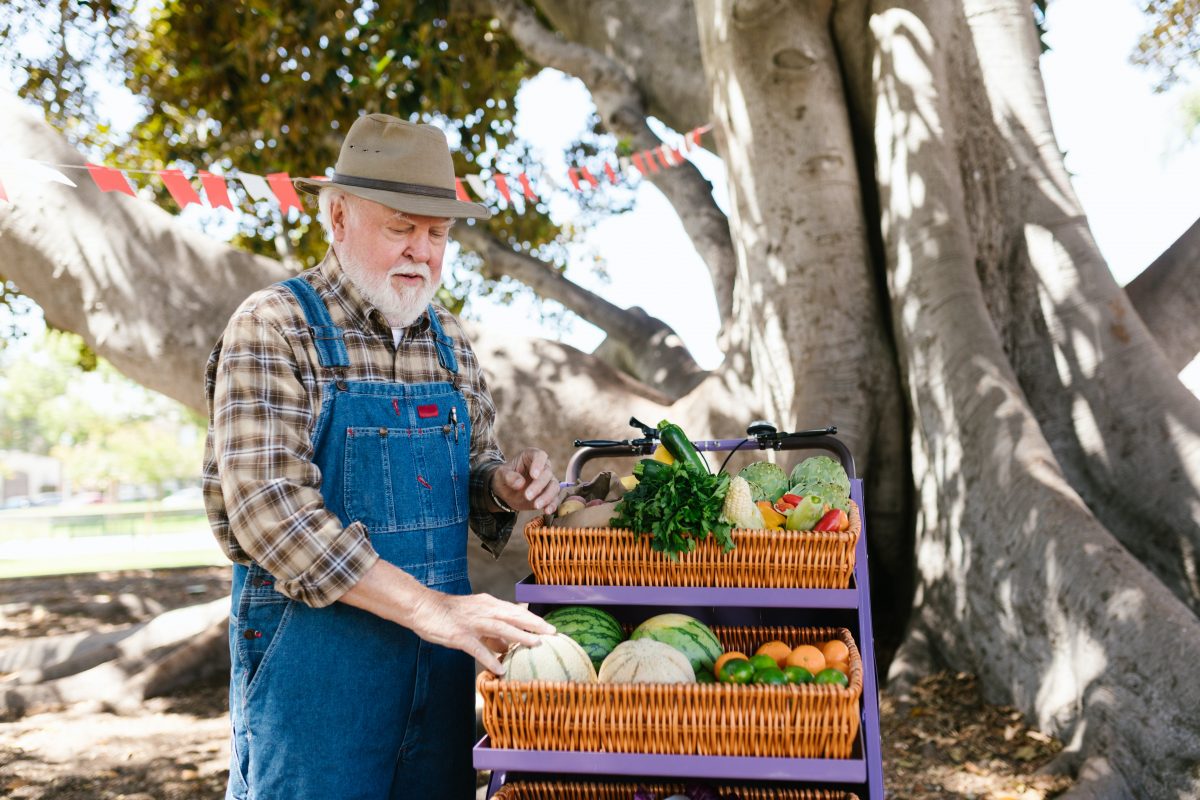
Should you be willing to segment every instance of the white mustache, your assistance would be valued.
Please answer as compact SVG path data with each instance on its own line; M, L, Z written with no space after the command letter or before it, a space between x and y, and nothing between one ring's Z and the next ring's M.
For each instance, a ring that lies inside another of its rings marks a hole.
M427 263L413 263L409 264L393 266L388 273L388 278L403 275L417 275L427 281L431 280L431 270Z

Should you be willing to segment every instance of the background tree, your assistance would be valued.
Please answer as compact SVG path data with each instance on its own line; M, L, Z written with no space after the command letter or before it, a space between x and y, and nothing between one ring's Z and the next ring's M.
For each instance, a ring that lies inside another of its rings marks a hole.
M503 234L508 221L455 229L486 275L507 274L603 327L610 338L594 358L553 343L480 330L477 345L496 391L506 442L536 432L561 465L572 437L612 432L614 412L671 416L697 435L738 430L751 417L768 416L787 428L836 423L866 475L879 639L902 643L890 673L897 683L934 661L977 673L988 697L1009 700L1069 744L1061 766L1077 772L1081 795L1165 797L1200 792L1200 694L1192 667L1200 658L1200 402L1180 384L1163 346L1145 324L1169 290L1136 306L1112 278L1096 247L1055 143L1038 68L1040 48L1031 5L1023 0L845 0L792 4L769 0L604 0L472 0L429 11L429 37L390 20L423 19L429 4L331 4L293 13L246 2L210 10L168 2L122 53L129 80L163 118L159 135L130 145L132 153L184 154L205 127L208 144L247 168L262 136L277 141L272 164L299 173L324 166L289 156L281 129L310 105L290 105L293 91L328 110L407 54L414 62L396 71L396 98L387 98L388 79L341 106L472 119L488 100L455 64L484 63L501 46L526 65L498 71L515 82L538 66L556 67L585 81L597 106L598 126L634 150L658 143L647 121L651 114L679 131L710 121L729 175L731 215L720 214L705 181L687 165L651 177L673 204L710 273L723 322L724 364L704 374L661 323L600 301L539 260L537 239ZM0 247L7 277L42 306L52 324L72 330L138 381L200 408L199 368L226 315L250 291L289 273L279 262L194 235L159 208L81 188L69 193L49 190L0 213ZM15 107L3 117L8 139L32 157L66 164L81 158L40 120ZM427 66L470 84L470 101L421 77ZM494 130L461 139L477 170L492 149ZM510 561L476 570L484 585L506 586L519 566ZM315 54L310 45L322 24L336 46ZM288 93L261 88L273 81L300 71ZM319 120L299 140L321 146ZM1176 269L1164 282L1182 290L1185 273ZM289 36L310 50L274 46ZM379 33L364 52L355 41Z

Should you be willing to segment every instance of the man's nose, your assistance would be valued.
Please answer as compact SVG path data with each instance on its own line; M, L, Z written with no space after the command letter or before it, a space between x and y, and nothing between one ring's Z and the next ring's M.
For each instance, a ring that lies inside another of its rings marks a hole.
M409 235L405 254L414 262L418 262L423 263L428 261L431 253L431 240L428 232L418 230Z

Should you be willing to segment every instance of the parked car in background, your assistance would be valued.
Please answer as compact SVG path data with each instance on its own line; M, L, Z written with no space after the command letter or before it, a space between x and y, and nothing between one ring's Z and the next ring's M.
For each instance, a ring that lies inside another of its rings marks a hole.
M25 495L16 495L6 499L0 507L5 510L9 510L27 508L31 506L32 502L31 498Z
M61 492L42 492L32 496L31 501L31 505L36 507L41 506L51 506L61 504L63 498Z
M83 506L97 504L105 502L103 493L92 491L75 492L65 499L62 504L69 507Z
M161 500L162 507L182 507L201 506L203 503L203 493L201 487L187 487L167 495Z

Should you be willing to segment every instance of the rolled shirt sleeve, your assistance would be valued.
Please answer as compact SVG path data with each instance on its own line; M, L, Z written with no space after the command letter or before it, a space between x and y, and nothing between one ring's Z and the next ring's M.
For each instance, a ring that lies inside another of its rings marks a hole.
M242 550L276 578L276 587L283 595L314 607L328 606L356 584L379 558L359 521L346 526L323 505L320 470L314 464L310 433L313 423L309 390L296 372L296 357L281 331L251 311L240 311L232 318L219 346L212 403L212 447L230 526Z

